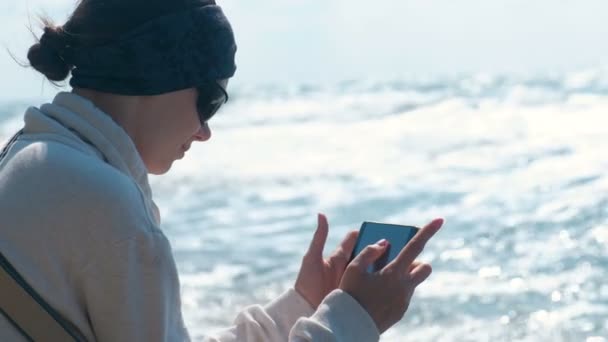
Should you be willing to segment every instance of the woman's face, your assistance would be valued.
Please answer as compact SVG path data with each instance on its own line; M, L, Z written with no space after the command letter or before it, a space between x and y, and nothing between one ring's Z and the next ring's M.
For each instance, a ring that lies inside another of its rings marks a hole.
M132 132L138 137L134 141L141 156L149 172L153 174L164 174L169 170L175 160L183 158L193 142L198 141L204 142L211 138L211 129L207 123L201 124L197 107L198 92L195 88L191 88L160 95L143 97L138 106L138 116L141 120L136 132ZM229 80L222 80L217 83L226 89Z

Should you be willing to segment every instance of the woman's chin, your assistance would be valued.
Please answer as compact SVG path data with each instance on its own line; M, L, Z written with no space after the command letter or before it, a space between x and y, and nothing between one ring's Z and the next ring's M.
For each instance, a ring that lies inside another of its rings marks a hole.
M165 174L170 170L172 166L174 161L169 161L171 162L160 163L150 166L147 167L149 175L150 174L157 175L161 175Z

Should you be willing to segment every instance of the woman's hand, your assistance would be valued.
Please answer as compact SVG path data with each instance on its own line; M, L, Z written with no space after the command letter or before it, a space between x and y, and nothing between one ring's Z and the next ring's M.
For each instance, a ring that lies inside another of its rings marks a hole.
M367 268L383 255L388 245L387 241L383 240L374 245L367 246L348 266L341 281L340 288L355 298L374 320L381 334L400 320L406 312L415 289L420 284L430 275L432 270L430 265L415 261L429 239L439 230L443 223L443 219L436 219L420 230L393 261L376 273L368 273Z
M328 259L323 259L323 251L328 235L328 221L324 214L318 214L318 225L309 249L303 258L302 265L295 284L295 290L309 302L315 310L326 296L331 292L338 288L351 255L358 236L358 231L350 231L340 245Z

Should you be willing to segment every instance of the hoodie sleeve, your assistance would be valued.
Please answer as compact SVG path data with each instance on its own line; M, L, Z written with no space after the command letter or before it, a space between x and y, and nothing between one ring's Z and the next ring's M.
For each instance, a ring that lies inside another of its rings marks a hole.
M380 334L374 321L359 303L347 293L340 290L335 290L326 297L317 310L310 318L300 318L290 333L289 342L307 342L316 341L339 342L375 342L379 340Z
M252 306L240 313L235 322L235 326L213 337L208 337L205 342L241 341L246 342L260 341L275 342L283 341L296 342L310 342L314 341L333 342L375 342L379 340L379 333L374 322L364 309L350 295L338 289L326 297L317 310L310 317L302 315L298 318L298 311L305 312L308 304L292 289L266 307Z
M304 299L293 289L290 289L266 306L254 305L248 307L238 314L232 327L209 336L203 341L208 342L222 342L226 341L243 342L263 341L272 342L279 341L283 342L288 341L290 331L299 318L310 316L315 312L308 302Z

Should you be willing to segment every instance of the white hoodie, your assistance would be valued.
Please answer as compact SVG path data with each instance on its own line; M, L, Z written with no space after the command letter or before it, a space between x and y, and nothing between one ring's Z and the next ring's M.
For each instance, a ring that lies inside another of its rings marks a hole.
M131 139L121 127L89 101L72 93L58 93L53 103L27 109L23 132L0 161L0 251L36 291L90 341L188 341L189 337L182 318L178 275L169 242L161 230L159 212L153 201L146 169ZM266 306L252 306L239 313L232 327L215 334L210 334L203 341L378 341L379 334L373 321L364 309L349 295L339 290L329 294L315 312L295 290L291 289ZM25 341L8 321L0 314L0 341Z

